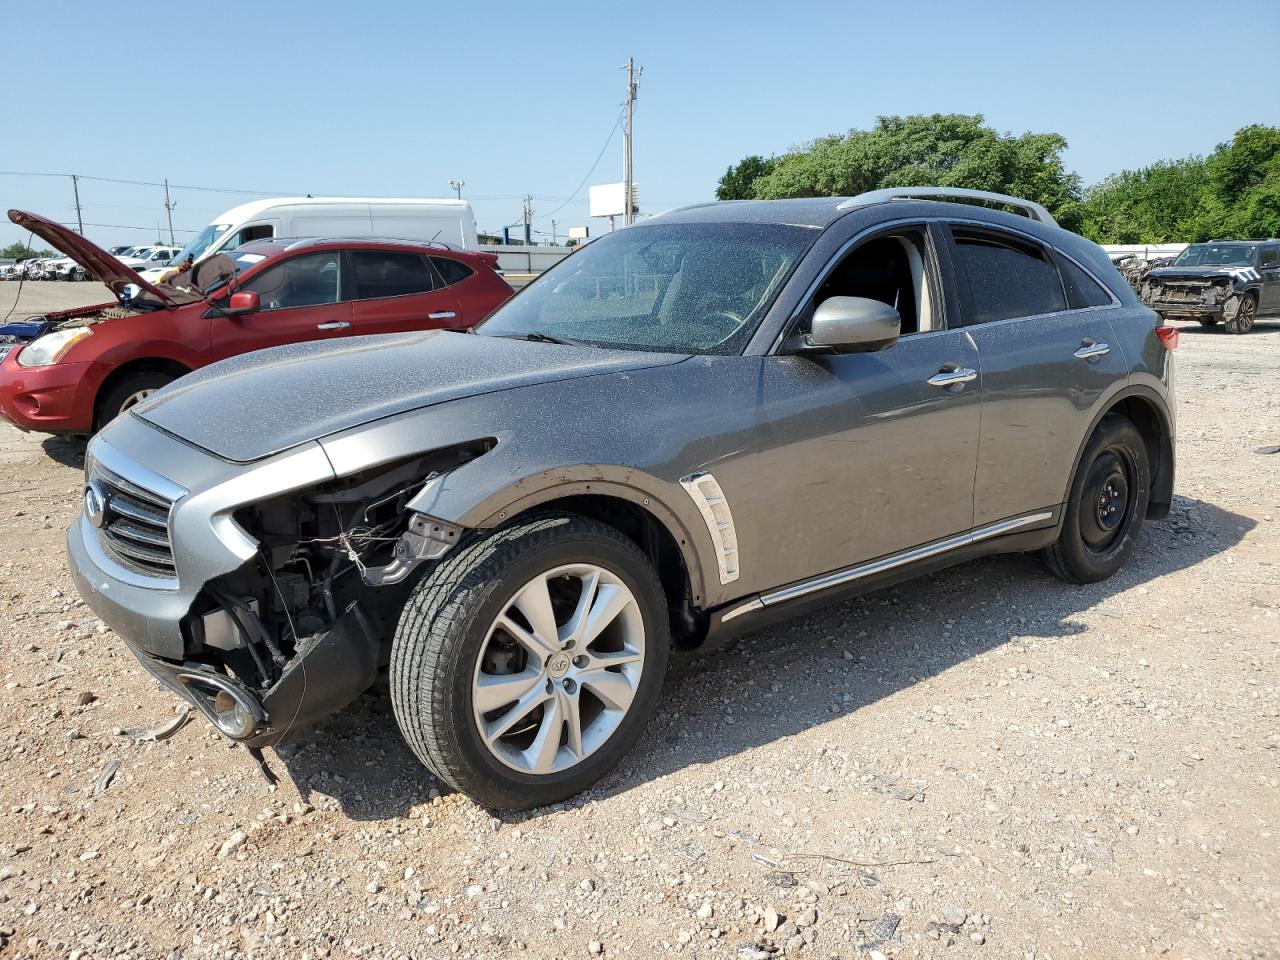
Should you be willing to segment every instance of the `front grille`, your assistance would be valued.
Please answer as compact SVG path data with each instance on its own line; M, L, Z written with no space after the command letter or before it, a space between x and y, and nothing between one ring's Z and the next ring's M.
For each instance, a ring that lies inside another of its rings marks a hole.
M95 464L91 481L98 487L103 500L103 515L99 531L104 547L124 566L144 575L171 580L177 579L169 536L168 521L172 502L161 495L146 489Z

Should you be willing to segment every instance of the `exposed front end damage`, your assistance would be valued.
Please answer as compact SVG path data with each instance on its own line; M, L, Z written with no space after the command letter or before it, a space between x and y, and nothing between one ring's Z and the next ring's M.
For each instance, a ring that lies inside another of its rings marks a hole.
M1203 278L1164 278L1149 276L1139 290L1142 301L1164 316L1205 318L1230 322L1239 312L1244 297L1231 276Z
M275 743L288 732L339 711L370 686L387 658L398 615L419 571L448 552L464 531L413 509L410 502L451 469L485 452L493 442L482 440L424 454L342 478L306 483L305 470L262 466L267 483L248 484L236 479L202 488L151 475L101 441L95 441L87 459L85 510L69 532L70 567L87 604L124 639L144 667L167 688L191 703L224 735L251 748ZM274 486L287 488L246 503L235 503L245 492ZM194 463L182 472L196 477L204 468ZM310 458L317 469L324 456L317 450Z

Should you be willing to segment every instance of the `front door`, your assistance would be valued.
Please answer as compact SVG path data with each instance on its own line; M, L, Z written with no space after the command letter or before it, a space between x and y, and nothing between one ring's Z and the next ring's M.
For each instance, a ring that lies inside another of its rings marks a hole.
M1110 323L1117 302L1080 266L1029 238L992 229L955 226L951 261L956 265L958 285L963 291L964 328L977 345L983 384L982 427L974 495L974 524L980 526L1045 510L1062 503L1079 448L1102 401L1116 384L1127 379L1127 365Z
M1259 296L1259 313L1280 313L1280 246L1263 246L1259 254L1259 271L1262 281Z
M864 296L897 306L903 323L901 340L879 352L838 355L779 355L763 359L758 482L767 488L752 501L771 504L754 519L757 546L769 555L776 584L794 582L969 531L972 524L972 496L978 444L981 388L977 349L965 330L947 328L934 244L923 225L896 228L860 243L830 271L801 315L801 332L815 306L828 296Z
M352 304L343 297L342 252L335 249L295 256L276 263L240 284L238 289L259 294L259 311L232 317L213 315L211 327L211 352L214 360L272 346L348 335L351 331Z

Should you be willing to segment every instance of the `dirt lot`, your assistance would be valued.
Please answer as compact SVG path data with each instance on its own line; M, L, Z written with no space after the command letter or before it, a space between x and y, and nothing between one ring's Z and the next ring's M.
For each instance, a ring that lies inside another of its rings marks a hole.
M174 705L75 597L62 557L63 533L78 503L82 447L0 429L0 584L4 693L0 716L0 957L645 957L670 954L764 960L776 950L801 957L1280 957L1280 455L1256 452L1280 441L1280 324L1263 324L1247 338L1185 327L1179 354L1179 493L1170 518L1147 526L1134 562L1111 582L1078 589L1053 581L1033 556L982 560L797 621L675 670L650 735L614 775L571 805L500 818L458 796L441 796L396 734L387 696L371 693L339 717L267 754L282 782L272 791L246 757L197 721L160 743L136 735L174 717ZM90 303L102 289L83 283L40 293ZM15 287L0 284L0 317Z

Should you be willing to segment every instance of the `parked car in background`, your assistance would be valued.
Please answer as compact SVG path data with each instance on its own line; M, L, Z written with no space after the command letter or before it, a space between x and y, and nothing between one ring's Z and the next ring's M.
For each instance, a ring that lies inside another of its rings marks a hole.
M163 271L175 258L178 252L178 248L164 245L156 245L134 248L132 253L117 258L124 265L137 272L152 270Z
M217 360L269 346L355 335L473 326L511 295L511 290L492 269L493 254L457 251L422 243L370 240L281 239L250 244L161 286L149 283L123 263L65 227L36 215L13 210L10 219L69 255L116 294L118 300L29 320L19 334L0 327L0 376L0 415L25 431L89 434L146 396L192 370Z
M228 252L252 241L280 237L318 236L373 237L440 242L459 249L474 250L479 246L474 214L468 201L452 199L404 198L283 197L255 201L235 207L218 216L175 255L175 263L192 257L196 262L221 252ZM147 279L157 279L161 270L144 275Z
M698 649L818 605L986 553L1042 550L1052 573L1073 584L1112 576L1134 551L1144 518L1168 513L1174 485L1173 328L1161 327L1097 246L1063 229L1036 203L972 191L911 188L856 197L695 205L604 236L543 274L468 336L441 332L282 347L214 365L134 407L89 444L83 514L69 529L69 562L81 596L164 685L192 702L225 736L255 747L340 708L368 686L388 658L394 715L412 750L438 777L486 806L521 809L559 801L596 781L637 742L658 699L670 648ZM1013 206L1027 216L936 199L957 196Z
M1259 317L1280 316L1280 239L1262 241L1215 241L1190 245L1167 266L1149 270L1141 286L1141 299L1164 317L1172 319L1194 319L1207 328L1221 324L1227 333L1240 334L1250 332Z

